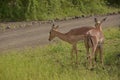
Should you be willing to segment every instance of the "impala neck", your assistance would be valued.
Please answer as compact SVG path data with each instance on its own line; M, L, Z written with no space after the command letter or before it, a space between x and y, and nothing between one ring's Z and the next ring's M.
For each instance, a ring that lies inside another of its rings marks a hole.
M102 27L100 25L98 26L95 27L100 31L102 31Z
M54 30L54 32L56 36L57 37L64 41L69 42L67 36L66 34L65 36L65 34Z

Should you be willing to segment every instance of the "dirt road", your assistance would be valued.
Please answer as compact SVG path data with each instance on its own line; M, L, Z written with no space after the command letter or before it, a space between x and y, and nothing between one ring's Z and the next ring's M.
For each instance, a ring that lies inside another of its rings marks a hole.
M39 24L38 22L34 22L36 23L30 24L32 25L28 27L15 29L3 31L0 32L0 51L10 50L13 49L22 49L26 47L40 46L44 44L49 44L48 38L49 34L49 30L50 30L52 24ZM94 26L94 17L90 17L88 18L83 18L70 20L64 21L55 22L56 24L60 26L60 31L62 32L66 32L73 28L75 28L83 26ZM111 15L107 16L109 18L107 18L106 22L104 22L102 26L104 27L102 28L107 27L112 26L110 27L120 26L120 14L116 14L118 15ZM25 24L27 23L25 22L12 22L12 24L16 25ZM96 18L101 19L104 17L106 17L106 16L105 16L100 16ZM11 23L7 23L5 24L9 24Z

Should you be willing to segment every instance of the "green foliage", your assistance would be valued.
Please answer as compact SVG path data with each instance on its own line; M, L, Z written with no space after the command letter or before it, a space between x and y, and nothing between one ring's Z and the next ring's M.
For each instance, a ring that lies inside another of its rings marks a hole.
M19 21L28 20L26 21L35 20L45 20L58 19L62 19L68 17L74 16L89 15L100 14L104 14L110 12L116 11L116 8L115 10L112 8L108 8L106 4L104 3L107 3L106 0L91 0L93 1L89 0L1 0L0 3L0 21Z
M62 42L57 42L56 44L52 44L45 47L38 47L34 49L30 48L28 50L28 48L22 51L11 51L3 53L0 54L0 80L119 80L119 76L120 72L119 73L120 63L120 36L119 38L120 32L118 28L113 28L109 29L105 29L104 32L106 38L105 42L104 53L104 58L105 67L104 71L101 67L99 62L98 62L96 67L93 71L87 70L85 64L87 60L86 59L86 52L84 47L81 43L78 45L78 49L82 49L82 52L79 52L78 57L79 55L79 65L77 66L74 65L76 64L71 64L71 60L70 53L71 47L68 43Z

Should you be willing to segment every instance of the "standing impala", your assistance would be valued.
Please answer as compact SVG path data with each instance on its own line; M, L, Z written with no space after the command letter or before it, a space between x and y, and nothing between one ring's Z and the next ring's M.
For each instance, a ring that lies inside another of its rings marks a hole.
M64 41L65 41L71 44L72 45L71 58L71 60L74 55L73 54L74 51L76 55L76 63L78 63L77 58L77 42L84 39L84 36L87 32L88 31L92 29L94 29L94 27L84 27L72 29L68 32L66 33L62 33L58 31L57 32L58 26L55 26L53 23L52 29L50 31L49 41L50 41L56 37L60 38L61 39Z
M105 18L100 21L97 20L97 18L95 18L95 26L96 28L90 30L86 33L86 37L85 44L86 42L87 55L88 53L89 55L89 60L91 70L93 67L91 66L94 66L95 61L94 63L94 57L96 61L96 57L97 53L96 53L99 49L101 63L103 66L103 49L104 37L104 33L103 35L101 24L107 19ZM89 53L89 48L92 48L92 52L90 54Z

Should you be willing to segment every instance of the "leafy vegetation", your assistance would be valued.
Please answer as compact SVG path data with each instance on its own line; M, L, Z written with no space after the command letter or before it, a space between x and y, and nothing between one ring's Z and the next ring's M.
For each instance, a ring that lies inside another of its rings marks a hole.
M105 38L106 36L104 51L104 57L105 69L102 69L99 62L98 62L96 67L95 70L91 71L87 69L86 68L85 64L87 60L86 59L86 54L85 48L83 43L79 43L78 47L83 51L81 52L79 52L79 65L77 66L70 64L71 59L70 58L70 54L71 46L67 43L63 42L59 42L52 44L49 45L45 47L38 47L34 49L30 48L22 51L11 51L3 53L0 54L0 80L119 80L120 72L119 70L120 66L120 32L118 28L108 28L104 30Z
M0 21L24 21L24 20L28 21L33 20L47 20L58 19L62 19L68 17L80 16L85 15L83 16L87 15L104 14L112 12L115 12L120 10L119 8L119 5L120 1L110 0L79 0L1 0L0 3ZM113 7L114 5L118 6L118 7ZM111 3L115 2L114 3L114 4Z

